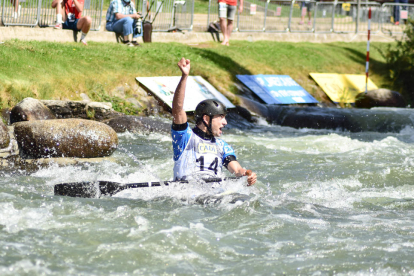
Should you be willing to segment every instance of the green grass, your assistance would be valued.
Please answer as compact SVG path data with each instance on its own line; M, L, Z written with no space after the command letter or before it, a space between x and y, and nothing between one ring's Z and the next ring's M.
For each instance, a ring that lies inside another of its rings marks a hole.
M193 46L176 43L157 43L145 44L139 48L132 48L113 43L99 43L89 42L88 48L80 44L10 40L0 45L0 108L10 107L26 97L33 97L41 99L65 99L80 100L80 93L85 93L94 99L111 99L111 91L119 85L134 85L136 76L168 76L181 75L176 64L182 56L191 60L191 74L202 76L220 91L238 93L235 85L237 74L278 74L289 75L319 100L327 100L326 96L309 76L310 72L331 73L365 74L366 43L332 43L328 44L272 42L268 41L253 42L241 41L231 41L231 47L225 47L213 42ZM388 73L378 49L386 49L387 43L372 43L370 54L370 77L379 87L390 88L386 78Z

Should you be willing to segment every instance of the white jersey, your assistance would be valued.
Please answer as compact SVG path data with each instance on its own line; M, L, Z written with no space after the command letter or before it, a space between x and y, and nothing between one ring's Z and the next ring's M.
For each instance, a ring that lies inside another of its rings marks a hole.
M173 145L174 153L174 179L182 180L191 177L198 177L202 178L215 177L221 177L223 161L229 155L235 155L234 151L227 143L220 139L207 140L202 138L195 134L191 128L187 125L187 130L179 131L172 130Z

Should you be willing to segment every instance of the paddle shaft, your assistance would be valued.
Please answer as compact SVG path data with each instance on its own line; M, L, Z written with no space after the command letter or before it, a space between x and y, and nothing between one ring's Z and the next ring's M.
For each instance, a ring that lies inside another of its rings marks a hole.
M114 182L104 181L90 182L86 182L68 183L58 184L54 186L54 194L58 195L75 197L94 198L98 197L102 195L107 195L111 196L121 191L126 189L137 188L156 187L167 186L176 183L181 184L189 182L185 180L183 181L175 181L153 182L132 183L124 184ZM225 178L215 178L203 179L203 182L207 183L222 182L220 181L233 180L240 179L240 177L229 177Z

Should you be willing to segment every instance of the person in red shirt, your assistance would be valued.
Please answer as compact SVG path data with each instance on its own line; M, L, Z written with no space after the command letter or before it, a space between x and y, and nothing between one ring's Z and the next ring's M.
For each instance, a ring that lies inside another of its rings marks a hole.
M82 17L81 15L84 7L84 0L53 0L52 4L52 8L56 8L56 14L57 18L56 22L55 29L71 29L76 32L81 31L82 35L80 40L84 45L88 45L85 38L90 29L92 20L89 16Z
M237 0L218 0L219 10L220 25L223 35L223 42L220 44L224 45L229 46L229 41L233 28L233 23L236 12L237 6ZM240 0L239 8L239 12L240 14L243 10L243 0Z

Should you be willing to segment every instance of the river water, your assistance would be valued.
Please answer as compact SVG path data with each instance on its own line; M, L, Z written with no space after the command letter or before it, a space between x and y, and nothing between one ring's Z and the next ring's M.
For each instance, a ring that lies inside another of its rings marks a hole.
M155 187L125 190L113 197L91 198L73 198L53 195L53 186L59 183L83 181L107 180L124 183L166 180L171 179L173 165L171 139L168 134L119 134L122 149L115 152L112 160L99 163L63 167L53 166L34 172L0 172L0 275L257 275L414 275L414 129L407 126L397 133L362 132L354 133L328 130L296 129L271 125L262 122L251 128L226 130L223 139L233 146L242 165L258 173L258 183L253 187L246 187L244 179L223 184L223 191L234 191L252 196L250 200L231 204L225 198L219 203L201 205L194 202L194 196L211 192L210 188L192 184L169 187Z

